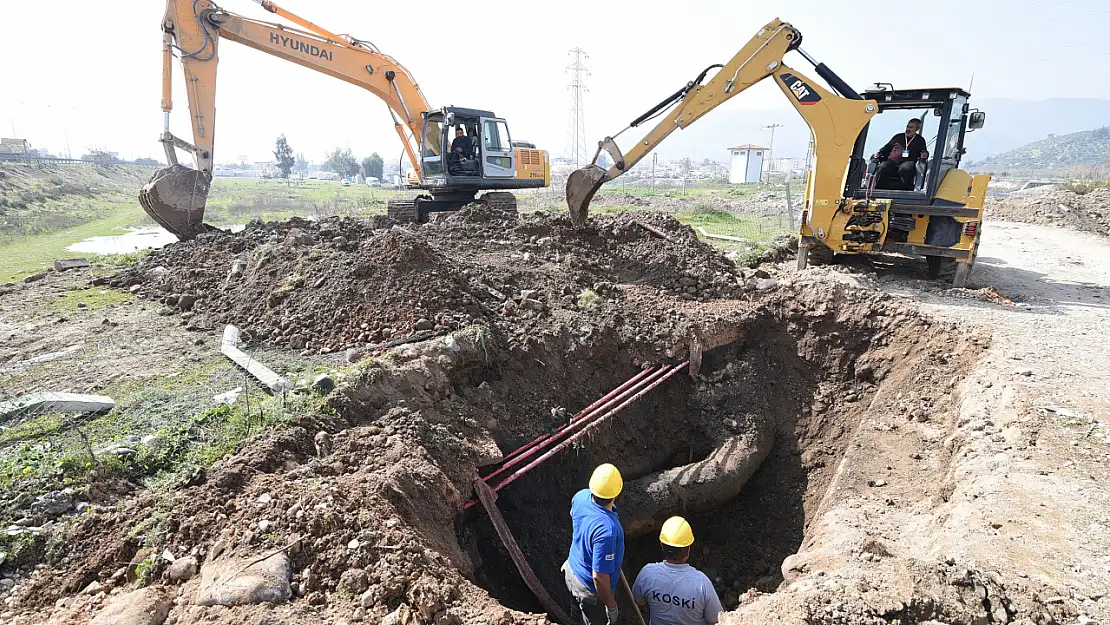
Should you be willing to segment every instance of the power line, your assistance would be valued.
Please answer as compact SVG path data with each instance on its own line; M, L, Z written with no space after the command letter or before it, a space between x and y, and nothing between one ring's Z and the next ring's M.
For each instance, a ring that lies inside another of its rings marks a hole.
M964 16L941 22L941 24L945 24L965 21L969 19L973 19L978 20L995 16L1012 14L1016 11L1027 11L1035 9L1072 3L1080 0L1062 0L1055 2L1039 4L1027 7L1012 7L1006 10L975 16Z
M1097 41L1062 45L1058 46L1041 47L1007 51L995 52L985 54L982 56L995 56L1028 52L1035 52L1051 50L1096 45L1110 43L1110 40L1105 40L1101 41Z
M568 51L574 60L566 69L571 73L571 82L567 85L571 92L571 98L568 125L569 135L565 155L568 160L573 161L576 168L581 167L587 160L585 136L583 93L587 90L584 79L589 73L583 61L589 57L582 48L576 47Z

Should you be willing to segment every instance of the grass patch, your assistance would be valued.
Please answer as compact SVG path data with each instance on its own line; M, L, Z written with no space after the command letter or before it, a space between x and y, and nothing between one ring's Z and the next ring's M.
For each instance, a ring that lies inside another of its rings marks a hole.
M132 225L151 223L136 203L132 206L109 205L98 220L49 233L18 237L8 237L6 241L0 240L0 282L15 280L51 268L56 259L74 257L73 253L65 250L69 245L90 237L108 235Z
M1097 189L1104 188L1110 188L1110 181L1071 181L1060 185L1061 188L1075 193L1079 195L1085 195Z
M270 221L286 219L295 216L311 216L322 217L336 215L357 217L385 213L387 200L400 192L354 184L345 187L340 181L326 181L308 180L295 183L290 181L239 178L215 178L206 208L206 221L219 224L243 223L255 218Z
M37 415L0 431L0 519L17 517L38 494L70 486L77 488L91 482L115 477L148 482L153 486L174 487L234 451L246 440L272 427L279 427L323 409L322 398L313 394L276 396L265 395L246 375L223 357L215 357L190 369L150 379L122 381L100 391L117 399L117 409L104 415L85 417L57 414ZM293 379L310 378L324 366L324 361L306 361L270 353L257 354L272 367ZM238 387L245 389L233 406L214 401L213 395ZM131 450L128 454L115 452L119 447Z
M755 244L769 244L775 235L792 232L787 221L778 217L764 217L721 210L707 205L699 205L694 210L675 212L675 218L682 223L695 228L701 227L711 234L741 237ZM715 243L722 240L710 240Z
M69 291L53 302L53 308L59 312L69 312L81 309L80 304L84 304L84 310L98 310L117 306L136 299L129 292L111 289L93 287L85 289Z
M583 310L594 311L598 309L601 305L601 298L596 292L591 289L586 289L579 293L577 300L577 307Z

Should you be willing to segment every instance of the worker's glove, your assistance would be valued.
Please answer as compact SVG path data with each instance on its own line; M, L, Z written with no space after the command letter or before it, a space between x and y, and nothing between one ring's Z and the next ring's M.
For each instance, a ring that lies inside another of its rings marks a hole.
M606 614L608 621L609 625L616 625L618 621L619 617L619 612L617 607L611 607L613 608L606 607Z

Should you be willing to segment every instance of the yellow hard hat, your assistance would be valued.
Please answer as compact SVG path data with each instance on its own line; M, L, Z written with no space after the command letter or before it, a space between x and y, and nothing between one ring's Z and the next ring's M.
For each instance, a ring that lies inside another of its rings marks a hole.
M677 516L673 516L666 521L663 525L660 534L660 542L666 545L679 548L687 547L694 542L694 538L691 526L683 517Z
M620 493L623 487L623 480L619 471L614 465L606 463L597 467L594 471L589 482L589 487L592 494L601 499L613 499Z

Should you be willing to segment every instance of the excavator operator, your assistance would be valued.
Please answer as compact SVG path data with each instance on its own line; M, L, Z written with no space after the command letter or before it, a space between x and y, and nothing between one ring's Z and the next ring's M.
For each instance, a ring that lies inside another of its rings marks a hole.
M928 155L926 142L919 134L922 122L916 117L907 122L905 132L896 134L874 156L882 161L876 172L876 188L891 190L913 190L916 176L917 159L927 159Z
M469 158L473 156L474 139L466 134L463 126L457 126L455 132L455 137L451 145L451 152L459 155L465 158Z

